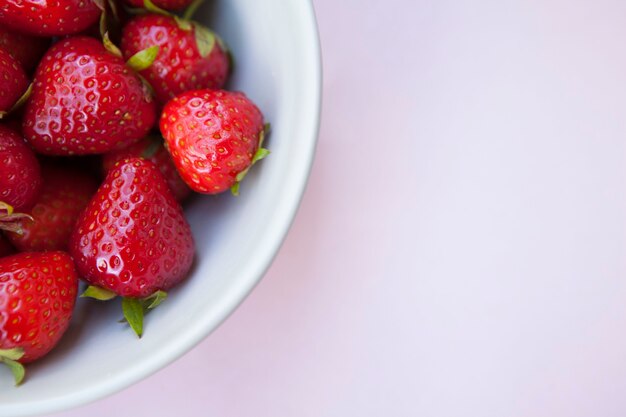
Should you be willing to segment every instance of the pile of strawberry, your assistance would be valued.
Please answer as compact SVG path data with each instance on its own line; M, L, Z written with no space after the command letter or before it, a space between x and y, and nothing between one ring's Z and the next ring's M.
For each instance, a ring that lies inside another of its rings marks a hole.
M194 240L180 204L192 193L215 194L230 190L237 195L239 184L252 165L269 153L261 146L267 131L260 109L242 93L223 90L231 68L231 56L221 38L190 17L201 2L188 0L106 0L1 0L0 5L0 361L10 368L18 385L24 377L24 364L41 358L56 345L69 325L82 278L88 285L81 295L105 301L119 296L125 320L139 337L143 334L143 315L163 301L168 290L186 278L194 260ZM181 16L172 13L187 8Z

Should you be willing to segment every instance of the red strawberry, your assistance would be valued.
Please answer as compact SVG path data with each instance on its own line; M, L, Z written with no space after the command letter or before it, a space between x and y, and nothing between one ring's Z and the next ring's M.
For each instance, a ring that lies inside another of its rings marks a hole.
M30 209L38 197L41 184L41 177L39 163L31 149L25 143L22 137L12 130L4 126L0 125L0 174L0 200L12 206L17 210L21 211Z
M124 297L122 303L125 316L137 334L141 337L143 311L147 305L160 301L164 291L172 287L186 277L194 258L194 243L190 228L184 217L182 209L174 198L158 168L151 162L138 158L132 158L117 163L79 218L70 241L70 252L82 277L92 285L85 295L101 299L107 299L117 295Z
M160 121L160 128L175 164L183 179L194 191L210 194L220 193L230 188L237 193L239 183L243 178L252 164L267 155L268 151L261 147L264 136L263 116L258 108L243 93L214 90L199 90L183 94L170 101L164 108Z
M45 52L50 44L50 39L26 35L21 33L12 31L0 25L0 47L14 57L22 66L25 71L30 72L35 68L41 57Z
M219 89L225 84L229 70L229 59L223 43L214 33L197 23L155 14L150 14L135 17L124 27L121 44L121 49L126 59L130 59L135 54L152 47L158 47L156 58L148 67L140 72L151 84L160 103L164 104L169 100L186 91L206 88Z
M180 10L189 6L194 0L154 0L152 3L156 6L163 9L173 11ZM133 7L140 8L144 7L144 0L124 0L126 4Z
M12 233L6 233L9 239L17 249L23 252L30 251L34 252L50 250L66 250L76 220L98 188L98 182L84 173L84 171L70 167L66 167L51 165L44 165L42 171L44 180L39 199L30 213L34 220L22 222L22 234Z
M124 149L112 152L104 155L102 160L104 171L107 172L119 161L129 158L138 157L149 160L157 166L167 182L175 198L179 201L183 201L192 191L181 178L173 163L169 154L165 148L161 138L153 137L147 137L141 141Z
M13 254L16 251L13 247L5 237L1 234L0 235L0 258L3 257Z
M27 77L19 62L12 57L8 52L0 48L0 120L15 105L27 89L29 82Z
M71 258L65 252L48 252L46 253L23 253L0 259L0 361L9 366L14 373L17 385L22 381L24 370L21 364L33 361L47 354L58 342L68 327L72 314L78 287L78 278Z
M102 2L97 0L3 0L0 4L0 23L20 32L42 36L57 36L78 33L91 25L98 20L102 12Z
M23 122L24 135L36 151L44 154L61 155L102 153L125 147L143 138L154 125L156 117L156 105L139 78L120 58L108 52L100 42L90 37L74 37L59 41L44 56L35 75L33 93L27 105Z

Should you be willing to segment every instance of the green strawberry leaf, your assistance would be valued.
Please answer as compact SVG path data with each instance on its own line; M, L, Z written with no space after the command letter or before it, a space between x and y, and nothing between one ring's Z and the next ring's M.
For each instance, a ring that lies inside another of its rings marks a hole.
M12 206L4 202L0 201L0 229L5 231L15 233L19 235L23 234L22 222L27 221L34 222L33 217L27 214L23 213L14 213L14 210Z
M173 17L179 28L185 31L191 31L193 27L192 22L189 21L179 17L180 16L173 16Z
M0 201L0 215L3 216L8 216L13 214L14 210L13 206L9 205L9 204L2 201Z
M11 371L14 377L15 386L19 386L23 382L25 375L25 370L24 366L20 363L14 360L7 358L0 358L0 362L3 362Z
M18 109L25 104L30 97L32 93L33 89L33 83L31 83L21 97L18 99L9 112L12 112Z
M108 31L107 17L106 10L104 10L101 15L99 24L99 28L103 43L105 49L114 55L122 58L122 54L118 47L111 41Z
M24 354L24 349L20 347L16 347L18 348L4 349L0 349L0 359L2 359L19 360Z
M9 111L0 111L0 120L1 120L7 115L15 111L24 105L30 97L32 93L33 88L33 84L31 83L26 90L22 95L14 104Z
M108 28L107 21L106 10L103 10L103 12L100 17L99 24L99 30L101 37L104 37L104 34L108 31L107 26Z
M245 169L237 174L236 178L236 183L232 186L230 190L233 196L239 196L239 191L240 183L245 177L249 171L252 166L259 161L267 157L271 153L268 149L261 147L264 141L266 136L270 130L270 124L266 123L263 128L259 134L259 147L253 156L250 166Z
M148 303L145 308L149 310L156 308L159 304L160 304L167 298L167 294L165 291L159 290L157 291L151 295L143 299L145 301Z
M216 44L216 37L214 33L205 27L197 23L194 23L196 44L199 52L202 57L207 57L212 51Z
M108 32L104 32L106 33L103 36L103 43L105 47L105 49L114 55L119 57L121 58L122 57L122 53L120 50L110 39Z
M144 8L149 11L153 13L158 14L169 17L173 15L172 14L165 10L160 8L154 4L151 0L144 0Z
M109 290L96 286L91 285L79 296L82 298L92 298L101 301L107 301L116 298L117 294Z
M128 59L129 60L125 63L133 69L138 72L146 69L150 67L157 57L159 52L159 45L155 45L148 48L142 50L136 53Z
M108 0L107 2L111 11L113 16L117 22L120 22L118 7L115 1L116 0Z
M267 149L263 148L259 148L255 154L254 155L252 160L252 164L254 164L259 161L263 159L269 155L270 153L271 152Z
M24 356L24 349L20 347L9 349L0 349L0 362L6 364L13 374L16 386L20 385L23 381L25 376L25 369L23 365L17 361Z
M138 337L141 338L143 332L143 328L144 308L140 299L124 297L122 299L122 308L124 317Z

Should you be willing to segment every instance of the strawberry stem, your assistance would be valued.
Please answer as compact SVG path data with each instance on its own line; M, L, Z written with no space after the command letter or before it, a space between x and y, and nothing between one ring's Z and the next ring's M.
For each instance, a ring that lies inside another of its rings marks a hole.
M182 18L186 20L190 20L193 16L197 10L202 4L205 0L194 0L190 5L185 11L182 17Z

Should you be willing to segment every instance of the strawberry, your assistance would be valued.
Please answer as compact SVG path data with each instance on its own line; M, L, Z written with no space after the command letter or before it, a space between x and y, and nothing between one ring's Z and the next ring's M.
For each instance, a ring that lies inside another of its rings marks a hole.
M17 385L23 380L24 370L22 364L31 362L45 355L57 344L69 325L72 314L78 287L78 279L74 265L69 255L63 252L49 252L45 253L24 253L0 258L0 362L4 362L14 373Z
M122 34L121 49L126 59L130 59L134 56L141 57L141 53L147 54L156 53L156 57L151 64L140 72L150 83L154 89L158 101L162 104L186 91L207 88L220 89L226 81L229 71L229 60L226 48L217 35L198 23L162 15L148 14L135 17L125 26Z
M43 186L38 200L30 213L34 220L22 222L22 234L7 233L7 236L13 245L21 252L29 251L66 250L76 220L98 188L98 182L84 173L84 171L71 167L48 164L42 167L43 179Z
M46 38L36 37L24 34L10 30L0 24L0 47L10 54L21 64L23 69L29 73L35 68L41 57L45 52L50 44L50 40Z
M167 10L174 11L183 9L189 6L194 0L154 0L153 4L158 7ZM143 8L145 5L143 0L124 0L127 5L138 8Z
M0 23L14 30L33 35L42 36L58 36L78 33L96 22L102 13L103 4L101 0L2 0L0 4Z
M143 333L143 312L162 300L164 292L185 278L191 266L194 255L194 243L190 228L183 215L182 209L174 198L158 168L151 162L138 158L131 158L119 162L110 170L102 184L78 220L70 240L70 250L80 274L91 286L83 295L101 299L108 299L118 295L123 296L122 305L125 317L139 337Z
M265 133L262 114L255 104L242 93L216 90L199 90L185 93L170 101L164 108L160 121L160 128L175 164L184 181L195 191L208 194L220 193L230 188L235 195L238 191L239 183L248 171L252 164L266 156L269 152L261 147Z
M31 149L27 146L22 137L12 130L4 126L0 125L0 174L0 201L10 205L17 210L27 210L31 208L38 197L41 184L41 176L39 163Z
M0 49L0 119L14 107L22 95L26 92L29 82L27 77L19 62L3 49Z
M156 118L155 103L137 75L118 57L107 51L101 43L90 37L74 37L59 41L46 53L35 74L33 93L26 107L23 123L23 129L25 136L35 150L43 154L62 155L102 153L125 147L143 138L153 126Z
M138 157L149 160L157 166L167 182L175 198L179 201L183 201L191 193L190 189L181 178L173 163L169 154L164 146L162 138L152 137L147 137L141 141L126 148L103 155L102 163L105 172L107 172L114 166L116 162L133 157Z
M13 254L16 251L13 247L5 237L1 234L0 235L0 258Z

